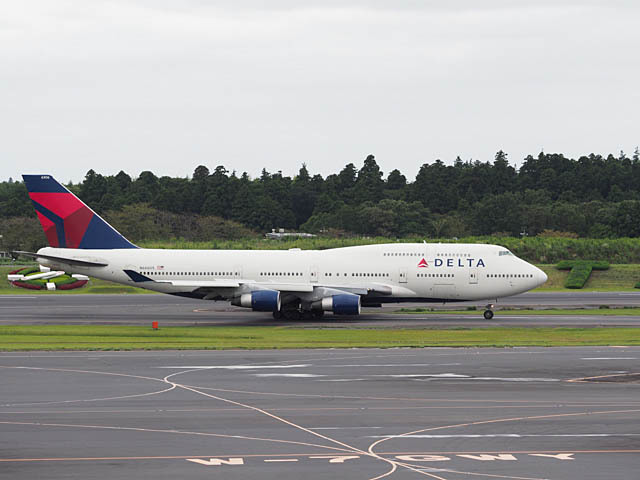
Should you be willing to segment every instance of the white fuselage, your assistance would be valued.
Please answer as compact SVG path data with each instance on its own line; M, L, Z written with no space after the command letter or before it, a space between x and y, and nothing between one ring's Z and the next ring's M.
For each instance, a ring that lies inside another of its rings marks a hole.
M494 299L521 293L541 285L548 278L540 269L516 257L503 247L483 244L460 244L394 243L340 248L325 250L193 250L125 249L101 250L42 248L40 254L106 263L103 267L70 266L58 261L40 260L44 265L84 274L105 280L171 294L187 294L195 290L198 284L209 285L213 281L233 281L283 291L289 291L288 286L301 285L332 288L367 288L373 293L368 297L371 302L431 301L453 301ZM136 284L124 270L134 271L152 280ZM233 291L221 289L222 298L230 297Z

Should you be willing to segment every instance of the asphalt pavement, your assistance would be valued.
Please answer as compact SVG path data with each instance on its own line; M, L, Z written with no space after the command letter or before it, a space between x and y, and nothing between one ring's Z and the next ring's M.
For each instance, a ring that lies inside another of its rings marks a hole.
M640 316L568 315L511 315L500 313L500 307L564 308L595 307L606 305L613 307L640 306L640 292L562 292L542 293L534 292L501 299L496 305L496 316L488 322L481 316L485 302L465 302L445 305L443 307L465 309L470 306L476 306L479 310L472 315L430 314L426 315L392 313L402 307L407 308L419 307L440 308L443 304L387 304L380 308L363 308L363 315L356 317L325 315L324 319L298 321L274 320L269 313L255 312L243 308L230 306L228 302L217 302L196 300L166 295L91 295L87 294L69 295L31 295L25 294L0 296L0 324L111 324L146 325L158 320L162 325L277 326L295 325L305 327L347 327L351 328L390 327L410 327L537 326L640 326Z
M640 443L640 375L640 347L606 347L481 349L364 349L299 351L46 352L0 353L0 478L15 480L78 478L87 479L253 479L383 479L434 478L448 480L483 478L522 479L591 479L626 480L638 478Z

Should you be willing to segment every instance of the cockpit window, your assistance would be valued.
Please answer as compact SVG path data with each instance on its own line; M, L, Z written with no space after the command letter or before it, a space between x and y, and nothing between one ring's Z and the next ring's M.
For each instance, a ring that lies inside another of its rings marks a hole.
M502 250L504 251L499 251L499 256L512 255L514 254L508 250Z

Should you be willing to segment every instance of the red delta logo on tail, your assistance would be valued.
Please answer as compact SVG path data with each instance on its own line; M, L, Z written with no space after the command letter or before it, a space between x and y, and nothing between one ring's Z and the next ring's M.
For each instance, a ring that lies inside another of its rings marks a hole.
M428 266L428 264L425 258L422 258L418 264L417 267L420 268L427 268Z
M47 239L50 246L60 248L93 249L137 248L118 232L66 188L49 175L23 175L25 184Z

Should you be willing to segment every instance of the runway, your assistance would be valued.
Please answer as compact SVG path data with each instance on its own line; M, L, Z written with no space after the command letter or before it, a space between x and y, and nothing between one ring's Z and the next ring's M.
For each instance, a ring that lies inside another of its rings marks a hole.
M398 479L429 478L449 480L484 478L517 479L636 479L640 446L640 420L639 375L627 375L640 372L640 347L581 347L575 348L330 350L294 351L0 353L0 478L13 480L38 478L275 479L301 478Z
M607 305L614 306L640 306L640 292L569 292L539 293L535 292L501 299L494 319L487 321L482 318L483 302L464 302L445 306L463 309L472 305L480 309L472 315L430 314L400 314L392 312L402 307L409 308L417 306L439 308L441 304L392 304L379 308L365 308L359 317L335 317L329 313L322 320L301 321L273 320L271 315L231 306L226 302L209 302L164 295L7 295L0 296L0 324L109 324L146 325L155 320L162 325L257 326L275 326L375 328L400 327L405 328L450 327L525 326L640 326L640 316L572 315L568 316L546 315L509 315L500 313L499 308L505 306L531 307L536 308L551 306L558 308Z

